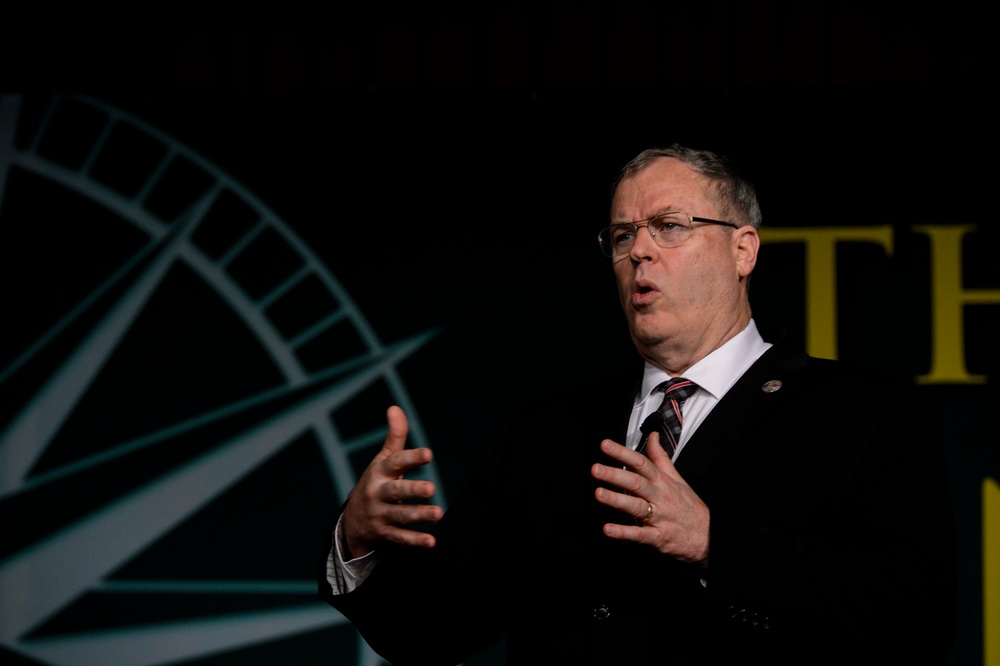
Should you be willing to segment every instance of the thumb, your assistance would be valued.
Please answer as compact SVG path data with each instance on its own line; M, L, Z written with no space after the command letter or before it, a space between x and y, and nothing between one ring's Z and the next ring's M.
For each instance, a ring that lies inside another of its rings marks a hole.
M645 452L657 468L669 472L674 470L674 466L670 457L660 443L660 433L655 430L648 435Z
M389 407L386 414L388 423L388 431L383 448L387 452L393 452L400 451L404 449L408 432L408 422L405 413L400 407L394 405Z

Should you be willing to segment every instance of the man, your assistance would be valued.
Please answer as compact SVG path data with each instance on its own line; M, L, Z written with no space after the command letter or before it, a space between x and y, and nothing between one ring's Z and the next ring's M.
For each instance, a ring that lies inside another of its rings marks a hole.
M388 410L389 436L343 507L321 572L320 595L352 620L372 647L392 663L459 663L506 636L509 663L624 664L928 664L945 662L954 631L952 516L941 451L911 391L869 371L808 357L777 337L761 336L752 318L747 288L758 255L760 214L753 188L720 155L676 146L643 152L625 167L613 194L610 225L599 238L611 262L633 341L644 362L642 370L585 386L555 387L560 397L527 408L513 420L502 447L446 513L424 501L435 493L433 484L404 476L432 459L428 449L406 450L406 418L396 406ZM436 522L429 534L413 528L418 522Z

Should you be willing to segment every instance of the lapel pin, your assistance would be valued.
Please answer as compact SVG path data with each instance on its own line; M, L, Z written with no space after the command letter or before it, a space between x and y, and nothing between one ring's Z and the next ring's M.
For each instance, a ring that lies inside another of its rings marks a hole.
M771 380L766 382L762 385L761 390L766 393L773 393L779 390L782 386L782 382L779 380Z

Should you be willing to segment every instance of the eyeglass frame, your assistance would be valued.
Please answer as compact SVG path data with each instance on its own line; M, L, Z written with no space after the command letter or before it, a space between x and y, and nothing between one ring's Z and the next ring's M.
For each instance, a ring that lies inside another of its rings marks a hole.
M611 259L617 257L613 253L613 248L607 251L601 237L607 233L609 237L612 230L624 227L633 227L636 234L640 228L646 227L653 241L660 247L669 247L656 242L655 238L658 232L654 233L648 229L650 223L658 218L670 215L680 215L687 218L692 225L696 222L730 227L734 229L740 228L739 226L730 222L721 221L708 218L694 216L678 211L668 211L659 213L649 218L635 222L625 222L612 224L599 232L597 239L603 254ZM626 257L628 253L623 253L618 258Z

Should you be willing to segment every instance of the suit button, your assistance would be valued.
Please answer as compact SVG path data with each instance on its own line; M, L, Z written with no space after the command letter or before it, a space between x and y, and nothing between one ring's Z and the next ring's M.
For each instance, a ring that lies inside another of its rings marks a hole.
M606 605L602 605L594 609L593 613L593 617L597 620L602 621L607 619L610 615L610 609Z

